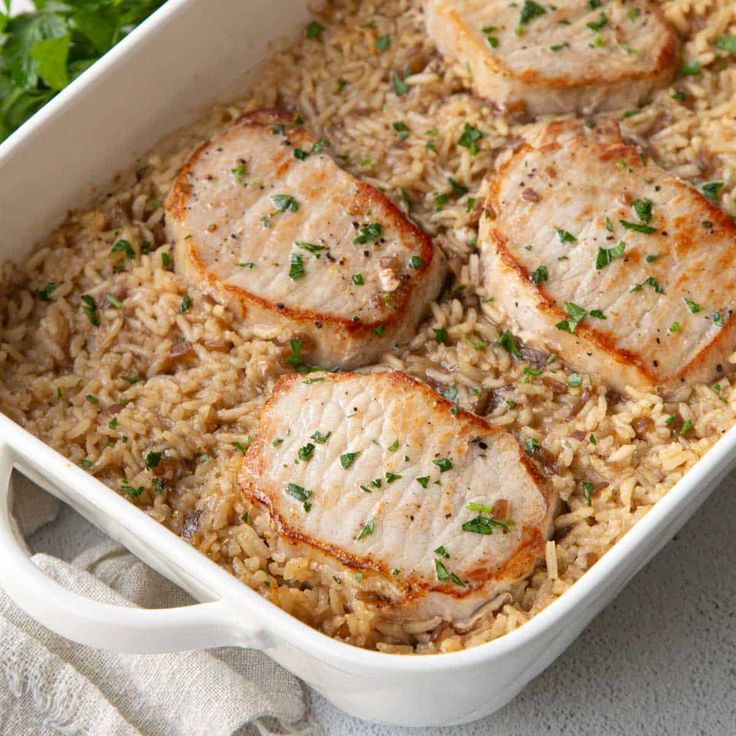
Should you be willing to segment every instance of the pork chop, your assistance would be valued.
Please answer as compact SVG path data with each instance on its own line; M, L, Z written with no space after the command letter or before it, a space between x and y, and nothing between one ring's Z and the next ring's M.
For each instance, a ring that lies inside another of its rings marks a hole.
M288 375L280 380L263 409L258 436L245 455L239 480L246 495L265 507L276 530L297 557L306 553L326 563L350 585L359 573L361 591L369 591L384 615L405 619L440 616L449 621L461 620L529 573L541 556L550 530L554 503L551 492L511 434L476 416L459 409L427 387L401 373Z
M444 55L468 68L475 92L512 112L524 111L532 115L598 111L638 105L657 87L667 84L672 77L677 59L678 40L656 4L647 0L595 2L588 0L560 0L554 4L527 2L510 3L506 0L425 0L425 19L428 32Z
M574 368L596 374L615 388L672 389L686 382L708 381L721 373L736 345L736 224L697 190L655 165L639 147L623 142L614 123L590 130L577 124L550 124L536 145L523 144L491 180L478 233L484 284L508 317L515 332L528 344L557 354Z
M176 245L176 268L192 285L235 307L247 323L271 328L282 337L301 337L304 358L327 367L352 367L371 362L387 349L410 339L420 318L439 290L444 273L444 258L425 234L402 214L385 195L341 169L327 152L327 141L312 139L294 117L284 112L263 110L244 115L222 133L197 149L179 174L167 201L167 228Z

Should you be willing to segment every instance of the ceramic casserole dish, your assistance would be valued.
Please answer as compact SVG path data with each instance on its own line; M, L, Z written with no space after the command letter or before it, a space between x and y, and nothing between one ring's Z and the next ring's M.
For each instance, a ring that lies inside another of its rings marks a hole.
M118 495L4 416L0 420L0 584L24 610L55 632L90 647L147 654L228 645L260 649L352 716L403 726L453 725L480 719L503 706L558 657L594 618L686 521L735 463L736 427L727 433L708 453L612 550L555 602L517 630L491 642L459 652L437 655L401 656L360 649L326 637L270 603ZM235 89L244 72L265 58L269 41L288 34L310 16L304 0L218 0L215 13L211 0L172 0L0 146L0 258L21 260L41 237L63 219L67 210L84 202L117 171L123 169L167 133L183 125L218 94ZM191 607L163 610L117 608L76 596L44 576L31 562L11 520L12 473L14 468L66 503L202 602Z

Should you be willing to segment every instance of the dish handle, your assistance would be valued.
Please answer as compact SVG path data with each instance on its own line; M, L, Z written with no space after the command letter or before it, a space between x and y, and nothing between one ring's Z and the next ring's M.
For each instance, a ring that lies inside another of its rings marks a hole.
M226 601L221 600L167 609L145 609L112 605L93 600L71 591L45 575L31 560L11 515L11 477L15 461L14 452L6 445L0 443L0 585L19 607L47 628L64 637L93 648L126 653L149 654L201 649L230 645L266 649L265 634L253 624L249 624Z

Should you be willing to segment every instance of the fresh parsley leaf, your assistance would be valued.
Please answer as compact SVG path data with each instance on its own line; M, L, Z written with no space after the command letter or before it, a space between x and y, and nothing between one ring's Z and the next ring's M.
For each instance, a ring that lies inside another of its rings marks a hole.
M519 21L520 25L526 25L534 19L543 15L547 12L544 7L543 7L532 0L525 0L524 4L521 11Z
M292 253L290 256L290 266L288 274L292 280L297 280L303 278L305 275L305 270L302 256Z
M601 270L616 259L622 257L626 247L626 243L622 240L617 246L607 249L599 248L596 259L596 269Z
M720 50L725 51L731 53L736 53L736 35L726 35L718 38L715 43L716 48Z
M715 181L702 185L701 190L704 196L713 203L717 203L720 195L721 189L724 187L725 183L721 181Z
M505 330L500 337L494 344L494 346L499 346L504 348L508 352L519 358L523 357L513 335L509 330Z
M543 265L539 265L535 270L531 272L530 276L533 282L538 285L540 283L548 281L549 274L548 273L548 269Z
M371 519L364 525L357 538L358 542L359 541L370 535L374 532L374 527L375 523L373 519Z
M343 469L348 469L352 465L354 461L361 452L348 452L340 455L340 463Z
M476 155L479 151L478 142L485 137L485 133L466 122L463 128L463 132L458 140L458 144L463 147L467 148L471 155Z
M573 243L577 242L577 238L569 232L561 228L555 228L558 238L561 243Z
M638 217L644 224L648 224L650 222L652 209L653 204L651 200L645 199L635 199L632 205Z
M624 228L641 233L646 234L651 234L656 232L656 228L650 226L642 223L634 223L629 221L623 220L619 220L619 222Z
M279 212L283 212L287 211L296 212L298 209L298 204L296 200L292 195L281 194L271 195L271 199L274 205Z
M381 223L376 222L367 225L361 226L359 235L353 241L354 244L366 244L372 242L378 242L382 236L383 231Z
M588 313L588 311L581 307L571 302L565 302L565 310L569 318L556 324L556 327L573 335L578 325L585 317Z
M703 307L692 300L687 298L683 298L689 311L694 314L698 313L702 311Z
M307 38L310 39L318 39L321 35L325 28L320 23L313 19L307 26L306 30Z
M391 44L391 39L390 35L384 35L376 38L375 45L376 49L382 52L386 51L390 48Z

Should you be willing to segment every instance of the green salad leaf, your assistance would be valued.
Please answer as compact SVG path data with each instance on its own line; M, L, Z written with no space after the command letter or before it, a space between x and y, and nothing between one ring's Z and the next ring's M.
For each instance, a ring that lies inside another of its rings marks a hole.
M6 12L0 12L0 141L9 135L51 99L56 94L82 73L162 4L165 0L67 0L60 2L45 0L33 0L34 10L11 16L12 0L5 0L2 4Z

